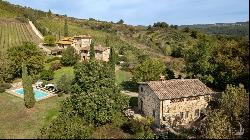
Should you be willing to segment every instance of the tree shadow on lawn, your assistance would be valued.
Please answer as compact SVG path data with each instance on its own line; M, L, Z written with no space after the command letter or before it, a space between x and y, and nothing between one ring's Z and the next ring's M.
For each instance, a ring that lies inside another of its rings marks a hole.
M138 83L137 83L133 81L123 81L120 85L124 91L125 90L132 92L138 92Z
M138 97L131 97L129 100L129 106L133 107L133 108L138 106Z

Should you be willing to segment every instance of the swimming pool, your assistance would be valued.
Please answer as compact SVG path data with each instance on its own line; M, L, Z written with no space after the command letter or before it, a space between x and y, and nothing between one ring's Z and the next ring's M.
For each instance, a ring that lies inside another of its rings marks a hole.
M40 100L48 96L49 96L49 94L43 91L39 90L35 88L33 88L34 94L35 92L35 97L36 101ZM21 89L17 89L16 88L15 93L22 96L24 95L24 91L23 88L19 88Z

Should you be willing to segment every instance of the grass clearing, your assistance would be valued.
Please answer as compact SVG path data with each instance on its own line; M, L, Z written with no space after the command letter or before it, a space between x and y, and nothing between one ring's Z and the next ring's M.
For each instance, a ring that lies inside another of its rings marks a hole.
M124 81L128 81L132 76L133 75L129 72L122 70L117 70L116 73L116 82L119 84L123 82Z
M57 115L59 113L60 105L60 101L61 101L67 97L68 96L59 97L55 96L35 103L34 111L30 112L27 112L26 108L25 108L23 99L12 95L8 93L0 93L0 138L3 139L11 139L36 138L40 134L40 130L44 125L48 125Z
M55 71L54 80L53 79L54 82L60 79L60 78L63 74L67 74L66 75L74 77L74 71L73 67L62 67L62 68Z

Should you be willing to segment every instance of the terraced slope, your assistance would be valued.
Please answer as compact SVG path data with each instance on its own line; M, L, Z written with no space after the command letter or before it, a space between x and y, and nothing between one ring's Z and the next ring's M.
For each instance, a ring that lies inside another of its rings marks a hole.
M18 20L14 19L10 19L0 18L0 50L2 51L6 51L8 48L13 47L19 45L23 42L30 41L28 42L33 42L37 44L40 42L41 42L41 40L33 31L29 24L25 22L22 22Z

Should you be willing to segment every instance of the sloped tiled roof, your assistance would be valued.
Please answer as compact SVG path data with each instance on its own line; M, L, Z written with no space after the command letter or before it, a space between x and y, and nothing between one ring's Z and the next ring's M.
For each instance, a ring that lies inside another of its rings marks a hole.
M196 79L171 79L173 80L157 81L151 81L146 83L153 91L159 99L163 100L167 99L171 99L187 97L194 96L204 95L213 93L214 92L203 83L200 80Z

